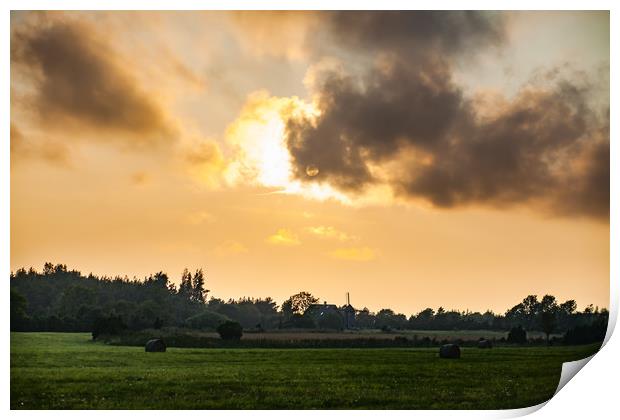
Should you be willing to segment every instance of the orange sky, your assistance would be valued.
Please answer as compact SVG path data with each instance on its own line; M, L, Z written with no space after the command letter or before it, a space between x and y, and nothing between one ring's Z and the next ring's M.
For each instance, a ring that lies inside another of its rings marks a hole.
M504 311L529 294L554 294L561 300L576 298L580 308L588 304L609 306L609 194L598 188L608 152L609 60L609 22L607 13L515 13L489 16L500 35L475 20L463 19L463 50L476 43L475 55L445 45L450 34L405 29L385 35L385 42L370 45L355 31L356 20L344 15L347 30L339 34L325 14L99 12L95 13L12 13L11 129L11 268L41 267L46 260L102 275L143 276L163 269L177 282L183 269L204 267L212 294L219 297L270 296L280 302L299 290L308 290L323 300L341 304L349 291L353 305L377 310L387 307L410 315L426 307ZM448 123L443 108L435 108L436 97L456 98L459 117ZM405 113L425 88L436 93L415 112ZM439 115L437 124L455 127L447 134L420 127ZM587 118L571 124L565 116L575 109ZM508 124L523 114L533 116L515 129ZM387 120L369 121L385 109ZM408 123L429 110L429 115L413 125ZM457 148L457 154L441 145L445 141ZM406 91L404 106L394 98ZM375 15L364 26L372 31ZM339 80L336 89L325 80ZM453 175L447 182L442 169Z

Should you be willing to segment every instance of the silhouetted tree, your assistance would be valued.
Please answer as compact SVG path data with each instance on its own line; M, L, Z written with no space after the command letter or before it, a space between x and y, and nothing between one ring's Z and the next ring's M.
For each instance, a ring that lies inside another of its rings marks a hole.
M317 303L320 300L308 292L303 291L291 296L291 297L283 303L282 307L288 309L294 314L302 314L313 304Z
M415 317L413 317L409 320L409 324L412 329L432 329L432 322L434 318L435 312L432 308L426 308L418 313Z
M559 305L561 310L567 314L570 315L574 313L575 312L577 308L577 304L575 300L567 300L567 301Z
M546 339L548 345L550 335L556 327L557 321L558 305L555 297L551 295L545 295L541 301L539 307L539 312L540 326L542 331L546 334Z
M11 331L24 331L28 329L29 318L26 313L27 306L27 302L25 297L18 292L12 288L10 288L10 327Z
M192 282L192 275L186 267L182 274L181 280L178 291L178 295L189 301L191 300L192 296L192 291L193 287Z
M43 274L45 275L49 275L54 274L54 265L50 262L45 262L43 268Z
M65 289L60 302L60 311L62 315L74 317L80 307L93 307L96 303L97 294L95 290L81 285L74 285Z
M565 330L569 329L569 327L577 309L577 304L575 300L568 300L559 305L558 312L558 326L561 330Z
M195 273L191 282L191 300L195 302L201 303L205 303L209 290L205 289L204 284L205 286L205 281L203 271L202 269L197 269Z
M368 329L376 327L376 318L374 313L370 312L368 308L364 308L357 312L355 319L355 324L360 328L364 328Z
M11 300L11 328L33 331L91 331L95 319L117 315L132 329L152 328L157 318L167 326L190 326L187 320L209 309L220 320L229 319L240 323L243 328L254 328L259 324L266 329L275 328L280 324L281 328L316 328L315 321L320 318L303 316L308 306L319 301L308 292L302 292L286 300L280 307L270 298L247 298L223 300L212 297L206 305L205 275L198 269L196 275L184 269L179 288L173 286L164 272L158 272L143 279L123 277L100 277L67 269L66 265L46 263L42 271L21 268L10 274ZM589 305L581 312L577 311L577 303L571 299L559 305L550 294L539 301L535 295L530 295L501 316L492 313L448 311L441 307L435 312L430 307L408 318L387 308L375 314L365 308L356 312L356 326L360 328L379 328L383 326L389 329L454 329L507 331L520 324L524 330L547 330L547 334L572 330L579 326L589 326L600 319L607 323L608 311ZM549 308L555 308L556 316L545 319L546 328L542 325ZM202 289L202 301L194 291ZM219 322L208 327L214 330ZM18 296L25 298L26 306Z

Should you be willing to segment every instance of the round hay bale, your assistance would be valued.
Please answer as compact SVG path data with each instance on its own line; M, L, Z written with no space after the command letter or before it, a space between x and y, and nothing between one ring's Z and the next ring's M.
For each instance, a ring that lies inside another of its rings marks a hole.
M493 347L493 345L491 341L486 339L482 339L478 341L478 348L485 349L489 349Z
M461 351L459 346L455 344L445 344L441 346L439 350L439 354L440 358L456 359L460 358Z
M161 339L151 339L146 343L145 347L145 351L148 352L165 352L166 350L166 346L163 340Z

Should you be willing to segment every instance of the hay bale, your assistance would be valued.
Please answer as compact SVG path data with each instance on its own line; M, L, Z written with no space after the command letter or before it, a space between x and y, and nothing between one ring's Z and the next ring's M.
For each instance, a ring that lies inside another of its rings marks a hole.
M478 342L478 348L485 349L489 349L493 347L493 345L491 341L487 339L480 339Z
M145 351L148 352L165 352L166 350L166 346L163 340L161 339L151 339L146 343L145 347Z
M441 346L439 350L439 354L440 358L442 358L455 359L460 358L461 351L459 346L455 344L445 344Z

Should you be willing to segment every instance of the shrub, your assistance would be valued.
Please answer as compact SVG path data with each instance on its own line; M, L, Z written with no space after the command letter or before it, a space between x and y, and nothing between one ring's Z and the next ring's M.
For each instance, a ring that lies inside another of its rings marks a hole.
M215 330L217 327L225 322L231 320L227 316L208 310L204 310L198 314L188 318L185 320L185 324L189 327L195 329L202 329Z
M508 343L519 344L523 344L527 342L527 335L525 330L519 325L520 326L514 327L509 331L507 341Z
M217 331L222 339L227 340L239 340L242 336L242 326L238 322L232 321L227 321L217 326Z

